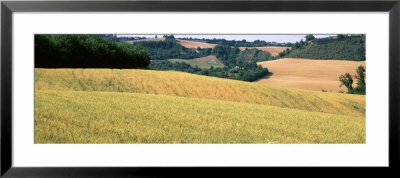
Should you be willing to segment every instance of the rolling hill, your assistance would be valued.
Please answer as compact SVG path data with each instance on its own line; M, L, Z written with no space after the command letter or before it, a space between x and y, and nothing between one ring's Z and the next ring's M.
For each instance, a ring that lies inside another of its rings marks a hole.
M254 83L196 75L182 72L129 69L43 69L35 68L35 143L365 143L365 96L334 93L329 93L270 86Z
M280 57L291 58L303 58L316 59L339 60L362 61L366 61L366 46L365 42L366 40L365 35L352 35L348 36L342 35L338 35L335 37L331 37L309 40L311 41L303 42L304 41L293 43L291 50L285 52L280 54Z
M35 90L62 90L85 91L101 91L124 92L169 95L187 97L239 102L268 105L287 108L329 113L336 114L356 116L365 116L365 96L341 94L337 93L327 93L296 89L277 87L254 83L190 74L184 72L144 70L134 69L130 70L108 69L35 69Z

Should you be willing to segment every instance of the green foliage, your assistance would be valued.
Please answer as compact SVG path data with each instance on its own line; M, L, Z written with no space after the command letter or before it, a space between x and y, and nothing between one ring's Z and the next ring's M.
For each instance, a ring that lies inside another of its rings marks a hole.
M355 93L360 94L364 94L366 93L366 89L365 74L365 70L366 70L364 66L359 66L356 71L357 75L355 77L357 80L357 87L353 90L355 90Z
M38 68L147 68L150 62L150 57L144 48L140 46L134 46L122 43L115 42L110 39L106 39L98 35L35 35L35 67Z
M343 86L343 85L348 89L348 93L352 93L353 89L352 84L353 84L353 80L352 76L348 73L347 73L343 75L342 74L339 78L340 83L341 81L341 85L339 86Z
M148 68L159 70L171 70L187 72L196 74L230 79L248 81L254 81L269 74L268 69L257 66L254 68L246 69L229 69L228 67L216 68L212 66L209 68L204 68L202 69L197 66L193 67L189 64L182 62L172 62L165 60L152 60Z
M357 74L354 76L357 80L357 87L353 88L352 83L353 85L353 77L348 73L344 74L339 77L339 82L340 80L341 84L340 86L341 86L345 85L348 90L348 92L346 93L353 94L361 94L365 95L366 94L366 90L365 73L365 67L363 66L359 66L356 71Z
M187 48L183 46L175 39L173 35L164 35L165 40L161 41L142 41L134 42L134 44L139 44L145 48L146 48L147 52L149 53L152 60L164 60L176 58L183 59L191 59L195 58L204 57L210 55L212 50L211 48L197 49L197 52L195 49Z
M315 39L315 37L311 34L305 36L306 41L310 41Z
M355 36L339 35L336 37L332 37L317 39L311 39L313 38L307 34L306 38L307 42L300 41L292 45L292 50L288 50L283 52L279 54L279 57L305 58L318 59L334 59L340 60L365 61L365 36L361 35Z
M256 63L262 61L271 60L272 58L271 54L265 51L259 50L254 48L252 49L248 49L241 51L236 47L233 48L229 46L223 45L218 45L213 48L213 49L212 53L226 65L226 66L231 67L239 66L240 67L254 68L257 66Z
M272 56L271 55L269 52L264 51L253 48L254 49L247 49L239 53L236 58L236 64L239 65L243 65L243 63L253 63L270 60Z
M254 81L265 76L269 74L268 69L262 67L257 65L257 62L262 61L271 60L271 54L267 52L256 49L248 49L241 51L236 47L232 47L224 45L218 45L214 47L212 52L215 56L223 62L225 66L225 73L223 76L221 72L216 71L214 75L213 71L208 75L227 78L246 81ZM220 69L214 69L217 70L222 70Z
M218 45L213 48L212 53L226 65L226 66L231 67L236 65L236 56L240 53L240 49L237 47L232 48L232 47L224 45Z
M223 62L226 67L222 68L210 68L208 72L203 71L203 73L208 73L206 75L219 77L247 81L254 81L265 76L265 75L269 74L268 69L262 67L257 65L257 62L271 59L270 53L256 49L253 49L241 51L236 47L232 48L229 46L222 45L218 45L214 47L213 52L214 55Z
M344 37L347 37L347 35L342 34L338 34L337 37L338 40L342 40L346 38Z

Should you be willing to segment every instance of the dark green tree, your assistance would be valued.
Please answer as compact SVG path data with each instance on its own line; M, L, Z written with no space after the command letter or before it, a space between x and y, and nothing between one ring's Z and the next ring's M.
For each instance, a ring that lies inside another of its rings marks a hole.
M366 70L364 66L359 66L356 71L357 74L353 76L356 80L357 78L357 87L353 88L352 86L353 82L353 77L348 73L344 74L339 77L339 82L340 80L341 84L340 86L341 86L345 85L348 90L349 91L346 93L352 94L364 94L365 96L366 91L366 87L365 76L366 78L365 72Z
M357 87L353 90L355 90L355 93L360 94L365 94L366 92L366 88L365 75L366 77L365 72L366 70L364 66L359 66L356 71L357 75L355 77L357 80Z
M142 46L138 45L133 46L126 43L119 43L105 38L100 35L34 35L35 55L35 67L38 68L121 68L147 68L150 62L150 56ZM113 38L115 36L109 36Z
M341 40L345 38L346 36L347 35L339 34L337 36L338 41L339 40Z
M309 34L305 36L305 38L307 42L312 40L316 38L311 34Z
M341 82L340 86L344 86L343 85L348 89L348 92L346 93L352 94L353 92L353 88L352 83L353 85L353 80L352 76L348 73L347 73L343 75L342 74L339 78L340 83Z

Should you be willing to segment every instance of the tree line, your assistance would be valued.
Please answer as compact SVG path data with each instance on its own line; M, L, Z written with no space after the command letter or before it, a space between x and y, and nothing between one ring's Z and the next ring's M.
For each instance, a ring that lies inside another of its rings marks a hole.
M130 45L128 44L115 42L110 39L106 39L99 35L44 35L40 34L34 36L35 67L38 68L121 68L147 68L150 62L150 57L145 48L138 45Z
M149 66L150 69L159 70L168 70L181 71L201 75L217 77L237 80L248 81L254 81L265 76L269 74L268 69L258 66L254 68L248 69L232 68L226 67L215 68L212 66L209 68L199 68L198 66L192 67L191 65L184 62L171 62L167 60L152 60Z
M201 39L193 38L189 37L191 38L178 38L180 39L189 41L202 42L214 44L225 45L235 47L256 47L273 46L291 47L292 43L281 43L271 42L267 42L263 40L256 40L252 42L244 40L233 40L219 39L213 38L215 39L207 39L203 38Z
M128 36L118 36L114 34L105 34L100 36L104 37L102 38L110 39L117 42L122 42L130 40L139 40L146 39L146 37L140 37L134 36L136 37Z

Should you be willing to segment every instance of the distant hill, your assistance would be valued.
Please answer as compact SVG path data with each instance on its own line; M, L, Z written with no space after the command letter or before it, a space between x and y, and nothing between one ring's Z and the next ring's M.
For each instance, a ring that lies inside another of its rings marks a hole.
M345 35L338 35L334 37L323 38L306 41L301 41L293 44L291 50L287 50L279 54L280 59L283 57L288 58L299 58L322 59L350 60L353 61L362 61L366 60L365 49L365 35L353 35L349 36Z

